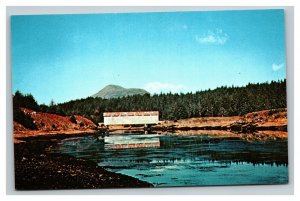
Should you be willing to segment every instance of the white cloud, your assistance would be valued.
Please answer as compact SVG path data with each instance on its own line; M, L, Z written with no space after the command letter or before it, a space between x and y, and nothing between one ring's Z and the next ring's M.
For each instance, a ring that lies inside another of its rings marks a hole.
M283 68L285 65L284 63L278 64L273 63L272 65L272 69L273 71L277 71Z
M200 36L196 35L195 38L198 43L203 44L214 44L223 45L228 41L229 37L226 33L224 33L222 29L218 29L214 31L207 31L209 32L205 35Z
M158 93L162 92L165 93L170 92L175 93L182 92L186 90L186 87L184 85L178 84L165 83L157 82L149 82L151 83L147 83L144 87L144 89L151 93Z

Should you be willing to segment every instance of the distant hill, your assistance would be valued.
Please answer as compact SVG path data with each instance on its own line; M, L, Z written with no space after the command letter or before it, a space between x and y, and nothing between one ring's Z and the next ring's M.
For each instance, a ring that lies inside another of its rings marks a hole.
M116 85L108 85L102 89L97 93L91 96L94 97L99 97L107 99L123 97L136 95L140 95L149 94L149 92L143 89L135 88L124 88L120 86Z

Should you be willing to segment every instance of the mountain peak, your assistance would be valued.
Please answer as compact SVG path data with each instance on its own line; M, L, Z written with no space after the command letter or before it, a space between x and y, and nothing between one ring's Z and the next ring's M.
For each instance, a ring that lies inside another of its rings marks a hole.
M104 89L115 90L121 90L126 89L118 85L108 84L110 85L105 86L102 90Z
M91 96L94 97L100 97L106 99L116 98L130 96L136 95L140 95L149 94L146 90L137 88L125 88L118 85L115 85L111 84L106 86L97 93Z

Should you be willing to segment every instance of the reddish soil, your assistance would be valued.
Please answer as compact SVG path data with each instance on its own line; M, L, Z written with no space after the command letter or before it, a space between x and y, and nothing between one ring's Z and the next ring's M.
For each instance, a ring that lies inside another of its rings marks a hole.
M27 129L19 123L14 122L14 131L15 143L21 142L15 138L21 137L36 136L45 135L62 134L73 134L89 132L95 132L96 126L92 121L86 118L79 115L74 115L76 119L77 123L74 123L70 121L71 116L62 116L54 114L38 112L26 108L22 108L23 112L28 115L32 117L38 129L39 130L31 130Z
M205 127L222 126L226 126L236 122L240 120L240 117L238 116L232 116L230 117L201 117L195 118L183 119L175 121L162 121L161 120L160 125L165 126L169 126L173 125L177 127L177 128L184 127Z
M265 110L256 112L249 113L243 116L220 117L204 117L184 119L175 121L162 121L161 120L160 125L165 126L169 126L173 125L177 127L177 128L184 127L213 127L220 126L225 127L237 122L249 123L253 123L260 127L279 126L286 126L287 124L287 112L286 108L282 108L284 109Z
M245 115L241 118L241 121L244 121L250 123L254 123L261 127L278 126L286 126L288 122L287 117L287 109L285 108L281 108L283 109L266 110L255 112L249 113Z
M62 116L54 114L38 112L29 109L23 108L22 109L25 114L26 114L31 116L34 120L34 122L38 128L38 130L49 131L56 131L73 129L75 130L93 128L95 127L95 124L90 120L79 115L74 115L78 123L74 123L70 121L71 116Z

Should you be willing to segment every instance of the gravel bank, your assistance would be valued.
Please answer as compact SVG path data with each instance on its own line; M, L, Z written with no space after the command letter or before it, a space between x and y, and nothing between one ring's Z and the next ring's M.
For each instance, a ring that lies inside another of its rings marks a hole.
M153 187L153 185L139 180L132 177L120 174L109 172L98 166L94 162L77 159L73 157L53 154L46 154L44 151L45 147L49 146L52 142L48 140L31 141L15 144L15 186L16 190L40 190L63 189L86 189L109 188L124 188Z

